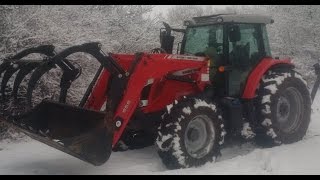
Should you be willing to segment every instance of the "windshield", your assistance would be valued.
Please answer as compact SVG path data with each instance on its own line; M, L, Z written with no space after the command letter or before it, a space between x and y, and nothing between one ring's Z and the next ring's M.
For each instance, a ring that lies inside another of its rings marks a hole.
M209 26L201 26L188 28L186 32L186 36L184 49L184 53L187 54L192 54L203 53L207 51L209 49L214 49L217 53L218 54L222 54L223 36L223 26L221 25L211 25Z

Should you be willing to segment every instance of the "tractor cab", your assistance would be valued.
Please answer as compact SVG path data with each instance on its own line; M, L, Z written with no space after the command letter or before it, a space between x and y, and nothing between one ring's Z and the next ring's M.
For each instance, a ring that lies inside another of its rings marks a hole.
M168 53L172 53L174 37L171 34L171 30L174 31L183 32L184 34L180 49L180 54L202 56L208 56L210 59L210 78L214 86L221 95L239 97L243 91L246 80L249 73L258 63L262 58L271 56L270 48L267 33L266 24L274 23L270 16L253 15L219 14L221 15L216 15L197 17L184 21L185 30L173 29L166 24L165 29L161 34L161 47Z

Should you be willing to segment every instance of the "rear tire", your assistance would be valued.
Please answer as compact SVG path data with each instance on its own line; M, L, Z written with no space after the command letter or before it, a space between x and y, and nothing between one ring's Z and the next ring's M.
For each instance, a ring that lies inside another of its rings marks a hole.
M266 147L270 147L284 143L284 144L288 144L296 142L302 139L305 135L310 122L311 108L311 98L305 81L300 74L290 69L285 69L287 70L270 71L262 78L258 92L257 112L258 116L259 126L257 129L257 133L256 140L257 144Z
M158 148L158 153L163 162L168 169L186 168L189 167L200 166L215 159L220 153L220 147L224 141L225 132L221 112L218 110L216 105L212 103L208 103L201 99L192 98L188 99L182 99L181 101L177 101L172 105L168 105L168 111L163 116L163 120L160 125L156 141L156 145Z

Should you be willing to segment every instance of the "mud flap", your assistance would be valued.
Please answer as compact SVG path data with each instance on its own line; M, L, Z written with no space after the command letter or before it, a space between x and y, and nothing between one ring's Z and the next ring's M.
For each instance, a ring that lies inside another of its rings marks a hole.
M104 120L105 114L100 112L85 109L64 104L47 101L43 101L31 111L25 114L13 117L4 118L0 117L1 120L13 125L13 127L23 132L32 138L48 145L84 161L97 166L104 164L109 158L112 151L112 147L113 133L107 130Z

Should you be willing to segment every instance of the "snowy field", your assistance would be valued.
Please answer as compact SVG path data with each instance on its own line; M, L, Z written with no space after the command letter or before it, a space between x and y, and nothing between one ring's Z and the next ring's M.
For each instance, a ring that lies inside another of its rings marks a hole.
M185 169L173 170L168 171L162 164L154 148L150 147L140 150L112 153L109 161L102 166L95 167L36 141L28 139L18 142L13 143L4 141L0 142L0 174L175 174L173 175L182 174L320 174L320 158L319 154L320 150L320 95L318 94L313 105L312 120L307 135L302 141L289 145L283 145L268 149L261 149L249 143L241 145L235 145L227 147L222 150L222 157L214 163L208 163L202 167Z

